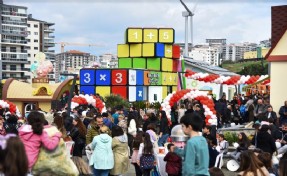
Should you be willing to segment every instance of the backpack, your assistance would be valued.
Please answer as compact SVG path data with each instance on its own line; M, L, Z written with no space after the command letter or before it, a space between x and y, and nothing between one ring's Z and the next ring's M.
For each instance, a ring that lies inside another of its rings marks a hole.
M155 159L153 154L143 154L140 158L140 168L144 170L151 169L155 168L154 167L154 163Z
M241 116L244 117L246 113L246 107L243 105L241 105L239 109L240 113Z

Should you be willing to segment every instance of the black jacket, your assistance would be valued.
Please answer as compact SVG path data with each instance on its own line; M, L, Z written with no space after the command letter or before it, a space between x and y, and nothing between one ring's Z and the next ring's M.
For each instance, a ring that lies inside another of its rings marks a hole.
M162 118L160 122L160 132L162 132L163 136L165 134L169 134L168 119L166 118Z
M82 144L84 143L85 145L85 136L82 136L79 131L77 127L73 127L70 132L70 135L72 139L75 143L76 144Z
M256 147L264 151L265 152L267 152L271 154L271 157L276 150L275 140L272 137L267 131L260 131L257 133L257 137L256 136L254 137L253 142L254 145L256 139L255 138L257 138L257 146Z

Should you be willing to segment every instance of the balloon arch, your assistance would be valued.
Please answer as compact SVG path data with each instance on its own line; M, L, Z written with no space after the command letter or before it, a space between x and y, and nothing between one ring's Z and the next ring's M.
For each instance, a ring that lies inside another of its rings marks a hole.
M177 102L180 100L189 99L194 99L199 101L203 106L204 110L205 120L206 124L215 125L217 125L217 120L216 111L214 108L214 103L212 97L209 95L207 95L207 92L197 90L185 89L183 90L181 90L171 93L164 99L162 105L161 103L162 110L166 112L168 118L171 119L171 114L170 116L171 111L171 107Z
M79 96L75 96L72 98L71 105L71 109L73 109L81 105L91 105L96 108L98 108L101 113L106 111L105 103L99 98L93 95L87 95L89 94L84 95L80 94Z
M3 108L9 108L9 112L12 114L14 114L18 116L19 117L21 117L21 114L17 106L13 103L7 100L0 100L0 106L1 110Z

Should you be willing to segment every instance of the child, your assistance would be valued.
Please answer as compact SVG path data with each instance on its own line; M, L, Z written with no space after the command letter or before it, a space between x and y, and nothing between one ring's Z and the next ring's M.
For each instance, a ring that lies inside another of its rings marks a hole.
M180 176L181 174L182 161L181 157L180 157L173 152L170 151L171 146L174 146L174 144L168 144L167 147L169 151L164 158L164 161L166 161L166 173L168 173L168 176Z
M218 137L219 135L218 140L218 145L220 148L220 153L226 154L227 153L229 144L228 143L225 139L223 134L219 134Z
M181 118L180 122L182 125L182 129L185 134L190 136L190 139L188 140L186 145L184 149L181 149L173 146L171 147L171 151L173 151L177 154L182 157L184 157L184 160L182 170L182 175L187 176L196 175L209 176L208 168L209 164L209 156L207 143L205 138L199 135L199 131L202 129L203 121L201 117L196 114L186 114Z

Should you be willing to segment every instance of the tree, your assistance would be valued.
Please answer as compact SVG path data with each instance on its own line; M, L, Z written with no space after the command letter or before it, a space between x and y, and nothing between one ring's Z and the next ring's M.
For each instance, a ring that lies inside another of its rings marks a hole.
M264 75L268 74L268 63L262 64L264 63L256 63L243 67L243 69L242 70L238 72L238 74L243 75Z

